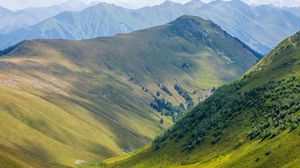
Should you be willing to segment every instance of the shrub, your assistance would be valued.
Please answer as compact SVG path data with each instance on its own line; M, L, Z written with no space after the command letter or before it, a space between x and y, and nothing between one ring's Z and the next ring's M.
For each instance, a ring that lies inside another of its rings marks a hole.
M220 139L220 137L215 137L211 140L211 144L213 144L213 145L217 143Z
M290 126L290 131L292 131L296 129L297 128L297 124L293 123L295 124L292 124L291 128Z
M248 135L249 140L259 139L264 140L275 137L287 128L291 130L296 129L300 120L300 119L296 114L300 109L300 103L299 105L300 96L299 92L294 92L300 90L300 83L298 79L288 80L272 81L256 87L246 92L238 91L248 82L244 82L249 79L245 79L233 84L224 86L220 88L210 97L191 111L170 130L173 140L178 141L188 135L186 132L191 132L190 137L186 137L187 141L182 147L183 150L191 149L205 141L210 132L212 137L211 143L214 144L221 140L223 135L224 130L237 121L236 119L241 115L248 118L244 118L248 121L251 121L252 129ZM173 86L179 94L184 94L184 90L178 85Z
M269 156L271 153L270 149L269 151L265 152L265 156Z

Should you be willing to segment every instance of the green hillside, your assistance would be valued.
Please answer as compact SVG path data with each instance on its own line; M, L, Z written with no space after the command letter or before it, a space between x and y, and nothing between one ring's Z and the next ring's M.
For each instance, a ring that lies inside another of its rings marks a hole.
M185 111L204 99L213 92L214 88L228 82L242 74L258 60L259 55L235 38L229 35L211 22L195 17L184 16L168 24L161 26L128 34L122 34L114 37L93 39L84 41L44 40L25 41L1 53L0 66L0 167L61 167L72 167L85 161L103 159L132 151L148 143L161 132L172 124L172 119L177 120Z
M228 85L221 87L210 97L202 103L201 103L170 129L156 139L153 143L135 152L122 156L106 160L102 162L88 163L86 167L141 168L181 167L222 168L258 167L269 168L279 167L292 168L300 167L300 131L299 127L300 119L300 32L295 35L285 40L268 55L246 73L239 79Z

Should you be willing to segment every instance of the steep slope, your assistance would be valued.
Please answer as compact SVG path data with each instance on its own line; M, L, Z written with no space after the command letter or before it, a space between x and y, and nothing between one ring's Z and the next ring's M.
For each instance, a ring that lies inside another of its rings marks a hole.
M130 167L134 168L149 167L153 168L158 167L231 167L299 167L300 147L300 129L299 129L300 117L300 32L295 35L285 40L278 46L266 57L239 79L231 84L219 88L216 93L195 108L190 113L177 123L163 135L157 138L152 145L128 155L116 158L110 159L100 163L90 163L87 167L115 167Z
M128 34L123 34L113 37L95 39L83 41L45 40L25 41L1 53L7 54L0 58L0 90L1 94L0 103L0 163L13 163L27 167L42 167L73 166L86 160L102 159L131 151L147 143L164 129L171 125L171 115L173 119L179 118L183 111L202 100L213 92L212 88L219 86L237 77L254 64L260 56L244 44L231 36L210 21L195 17L184 16L168 24Z
M227 1L213 1L210 3L204 3L198 0L194 0L185 4L181 4L167 1L162 4L151 7L147 7L135 10L131 10L109 4L102 3L79 12L68 12L60 14L35 25L9 33L0 36L1 41L0 50L24 40L41 38L60 39L74 39L78 40L98 37L103 36L111 36L116 34L130 32L167 23L183 15L190 15L199 16L211 20L216 23L232 35L238 38L255 50L261 53L265 54L277 45L281 41L285 38L297 32L300 28L300 18L283 9L277 8L270 6L263 6L253 7L246 4L239 0Z

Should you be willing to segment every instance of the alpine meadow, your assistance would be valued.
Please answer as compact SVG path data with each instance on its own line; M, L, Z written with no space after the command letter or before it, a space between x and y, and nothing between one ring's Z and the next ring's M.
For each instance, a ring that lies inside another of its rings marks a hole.
M241 77L229 84L221 87L210 97L202 103L201 103L163 134L155 139L152 144L130 154L106 160L99 163L91 163L89 167L117 167L211 167L294 167L298 167L300 163L300 131L299 127L300 117L300 48L300 32L295 35L287 39L280 44L268 55Z
M151 1L126 1L116 0L112 5L110 1L57 0L33 1L21 2L14 0L8 2L0 0L0 156L0 168L243 168L300 168L300 3L291 2L278 6L283 1L275 0L268 4L262 4L247 0L214 0L205 3L199 0L155 3ZM143 3L150 4L139 8L133 8Z

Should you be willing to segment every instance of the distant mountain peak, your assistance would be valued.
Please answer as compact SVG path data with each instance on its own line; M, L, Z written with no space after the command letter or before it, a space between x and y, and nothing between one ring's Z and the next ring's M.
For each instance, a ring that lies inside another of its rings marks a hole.
M187 6L191 7L196 8L202 7L205 3L203 1L199 0L192 0L188 2L184 5Z
M230 0L232 1L228 1L235 4L246 5L248 6L246 3L241 0Z
M241 0L233 0L227 1L221 0L218 0L210 2L212 3L216 2L214 3L224 4L228 4L240 6L250 6L248 4Z
M98 3L94 6L90 6L93 7L110 7L119 8L123 8L113 3L101 2ZM124 7L123 9L125 9Z
M177 5L178 3L168 0L164 1L161 5L162 6L168 6Z
M87 4L83 1L79 0L67 0L67 1L60 4L58 5L65 6L63 5L68 5L81 4Z
M83 11L87 12L88 11L99 11L112 10L116 10L120 9L123 10L126 8L123 8L112 3L100 2L95 5L89 7L83 10Z
M246 3L241 0L232 0L228 1L220 0L217 0L209 2L212 4L221 4L225 3L230 4L243 5L247 5L248 6Z

